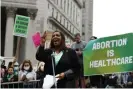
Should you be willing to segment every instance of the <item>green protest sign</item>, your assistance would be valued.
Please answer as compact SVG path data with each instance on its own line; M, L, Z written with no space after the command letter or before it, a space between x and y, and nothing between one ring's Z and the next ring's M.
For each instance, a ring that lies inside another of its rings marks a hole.
M28 31L28 27L30 19L30 17L23 16L19 15L16 15L15 23L14 26L14 30L13 35L23 37L27 37Z
M83 52L84 68L84 75L86 76L95 75L108 74L113 73L124 72L133 71L133 33L127 33L129 34L125 34L116 36L107 37L94 40L90 41L87 45Z

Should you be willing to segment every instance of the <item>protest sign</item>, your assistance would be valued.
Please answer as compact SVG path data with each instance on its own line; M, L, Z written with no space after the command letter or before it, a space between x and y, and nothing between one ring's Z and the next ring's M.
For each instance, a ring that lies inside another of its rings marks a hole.
M133 33L129 33L127 34L119 35L115 36L107 37L94 40L93 40L89 42L88 43L83 52L84 68L84 74L85 76L96 75L107 74L120 72L124 72L133 71L133 40Z
M46 31L47 35L46 37L46 41L51 41L52 36L53 32L51 31Z
M40 43L41 37L39 32L35 33L32 37L33 42L36 48L37 47L41 44Z
M28 27L30 19L30 17L23 16L19 15L16 15L15 23L14 26L14 30L13 35L21 37L25 37L26 39L28 32Z

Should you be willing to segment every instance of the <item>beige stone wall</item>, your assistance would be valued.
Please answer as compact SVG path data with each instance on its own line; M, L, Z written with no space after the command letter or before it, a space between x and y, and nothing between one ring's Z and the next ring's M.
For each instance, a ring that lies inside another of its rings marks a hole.
M56 4L52 2L54 0L2 0L2 6L16 8L23 8L27 9L28 15L30 17L31 17L30 23L29 27L28 36L27 38L23 39L22 48L21 46L20 53L18 53L24 57L19 58L22 60L20 60L22 63L23 59L29 59L31 60L33 65L35 65L37 64L37 60L36 60L35 56L37 49L34 45L32 39L32 35L37 32L41 32L41 34L46 30L52 30L57 27L55 26L52 27L52 22L51 24L48 20L51 15L52 17L52 8L54 8L56 12L60 13L59 18L56 20L60 21L60 15L63 17L61 25L65 27L67 27L67 22L68 22L70 27L71 24L71 28L69 27L66 30L72 34L74 34L78 32L80 33L82 30L82 13L81 9L78 9L79 14L78 17L79 24L77 25L73 19L72 21L70 14L68 14L62 10L60 9L60 5L56 5ZM10 40L10 41L5 44L7 44L6 47L13 48L13 45L8 44L11 43L13 43L13 40ZM72 43L72 39L67 35L67 37L65 33L65 36L70 43ZM78 8L78 6L73 0L73 4ZM8 20L10 24L11 20L13 21L14 18L12 17L13 18ZM53 18L56 18L57 13L54 13L55 17ZM65 19L66 20L65 24L65 26L63 20ZM8 51L6 51L7 53L11 54L13 54ZM15 23L11 22L13 23L9 25L13 25ZM9 40L10 38L12 38L7 36ZM66 7L66 12L67 10L67 5ZM10 31L9 33L11 35L12 35ZM70 29L73 29L73 30L70 31ZM71 9L69 8L68 8L69 10ZM61 0L57 0L59 1ZM48 8L49 6L49 10ZM61 30L60 28L59 30ZM72 0L69 0L70 1Z

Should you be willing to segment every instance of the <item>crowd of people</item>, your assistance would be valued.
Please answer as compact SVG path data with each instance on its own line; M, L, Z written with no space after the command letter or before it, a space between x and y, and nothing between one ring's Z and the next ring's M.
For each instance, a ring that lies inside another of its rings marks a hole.
M1 75L1 80L0 82L3 83L7 83L5 82L9 83L9 85L11 85L7 87L13 87L14 86L10 84L12 82L23 82L23 86L20 85L21 87L26 88L33 88L33 84L31 81L31 83L27 81L38 80L44 79L43 78L43 74L42 74L44 71L44 64L43 62L39 62L38 65L37 71L36 72L33 68L33 66L30 60L24 60L22 64L20 65L16 62L9 62L8 66L6 68L5 63L6 61L4 60L1 65L0 71ZM19 83L18 84L14 83L15 85L14 87L18 87L18 85ZM7 86L6 85L2 86L2 85L0 86L6 88ZM43 86L39 86L39 84L36 86L41 88Z
M106 74L100 75L88 76L84 77L83 71L83 54L82 52L85 47L87 43L81 40L80 34L78 32L75 36L75 41L72 45L71 48L66 47L65 42L65 37L61 32L57 31L54 31L52 37L50 47L51 48L46 49L44 46L47 34L46 31L44 34L41 39L40 46L37 51L35 57L36 55L36 58L39 62L37 67L37 71L33 70L33 66L30 60L24 60L22 64L18 65L17 61L9 62L8 66L6 68L5 63L6 61L4 60L1 65L0 71L1 75L1 83L8 82L14 82L23 81L23 87L26 88L32 88L34 87L33 83L27 83L27 81L38 80L40 80L39 85L38 83L37 88L42 88L43 83L46 83L43 80L46 75L55 75L57 79L58 77L59 79L57 85L53 85L52 88L56 87L59 88L90 88L94 87L101 88L106 88L110 87L119 88L125 87L129 88L133 88L133 72L120 73L112 74ZM94 40L98 38L94 36L90 38L90 40ZM53 71L53 67L54 69L56 71Z

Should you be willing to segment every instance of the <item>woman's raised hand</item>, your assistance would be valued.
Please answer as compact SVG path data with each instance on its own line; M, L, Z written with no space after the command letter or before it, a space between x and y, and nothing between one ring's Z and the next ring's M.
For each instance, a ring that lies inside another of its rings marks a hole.
M46 35L47 37L46 30L41 38L41 40L40 45L43 46L44 46L46 39Z

